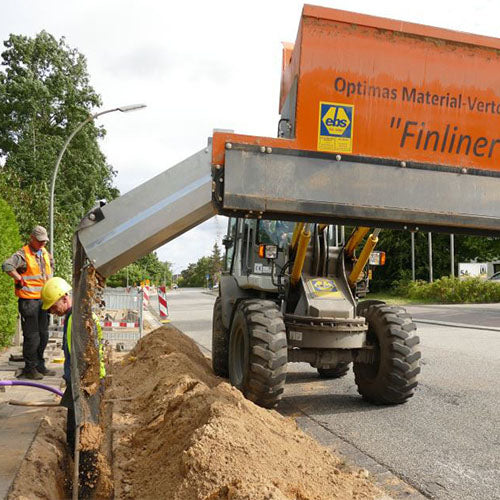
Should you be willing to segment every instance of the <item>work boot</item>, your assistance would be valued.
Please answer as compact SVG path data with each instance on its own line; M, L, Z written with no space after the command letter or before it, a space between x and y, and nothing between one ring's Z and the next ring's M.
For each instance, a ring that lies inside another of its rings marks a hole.
M44 376L36 369L32 369L28 370L23 370L23 372L17 377L23 379L38 380L42 380Z
M52 370L47 369L45 366L38 366L36 370L44 376L56 376L56 372Z

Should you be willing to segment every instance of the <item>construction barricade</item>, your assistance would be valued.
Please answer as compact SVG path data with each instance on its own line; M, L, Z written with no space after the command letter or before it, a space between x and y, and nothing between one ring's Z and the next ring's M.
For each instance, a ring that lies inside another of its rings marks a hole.
M141 284L142 293L143 309L147 310L149 306L150 296L150 288L149 284Z
M103 328L103 335L105 340L112 342L121 341L119 342L134 343L138 341L141 336L143 329L143 309L142 290L137 287L121 288L112 288L106 287L103 292L103 307L101 317L101 324Z
M158 294L159 314L161 323L165 323L169 322L168 317L168 307L166 290L166 286L161 286L159 287L158 288Z

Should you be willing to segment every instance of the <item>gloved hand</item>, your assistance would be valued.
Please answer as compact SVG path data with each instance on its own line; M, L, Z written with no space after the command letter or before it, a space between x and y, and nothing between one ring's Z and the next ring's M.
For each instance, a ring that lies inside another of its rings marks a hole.
M15 281L16 285L16 288L20 289L26 286L26 282L22 276L20 276L20 279Z

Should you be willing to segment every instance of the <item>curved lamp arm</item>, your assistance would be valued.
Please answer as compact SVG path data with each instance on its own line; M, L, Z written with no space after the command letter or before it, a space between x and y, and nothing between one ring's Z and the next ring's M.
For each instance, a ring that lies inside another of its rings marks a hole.
M105 114L117 111L124 112L128 112L138 110L146 107L146 104L135 104L115 108L103 111L90 115L76 127L66 140L58 156L54 170L51 183L50 198L50 205L49 222L50 230L49 234L50 244L50 251L53 255L54 246L53 239L54 202L55 183L60 163L65 152L70 142L77 133L88 123L94 120L98 117Z

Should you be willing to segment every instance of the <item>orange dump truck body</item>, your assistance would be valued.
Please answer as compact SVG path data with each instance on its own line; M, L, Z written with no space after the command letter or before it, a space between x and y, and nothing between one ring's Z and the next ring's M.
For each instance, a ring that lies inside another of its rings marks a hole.
M213 186L214 198L220 213L240 216L357 224L410 229L500 235L500 40L486 37L319 7L305 5L303 11L295 44L284 44L279 110L281 115L278 138L248 136L222 132L214 133L211 153L217 179Z
M319 7L305 5L303 11L295 45L285 44L283 54L280 113L291 121L291 142L274 142L275 146L304 150L346 154L494 171L500 171L500 40L492 38ZM247 141L261 143L257 138Z
M491 170L500 170L500 40L491 38L305 5L295 47L284 67L280 103L282 108L294 82L298 78L298 88L295 120L297 141L301 148L325 151ZM289 57L286 48L283 56Z

